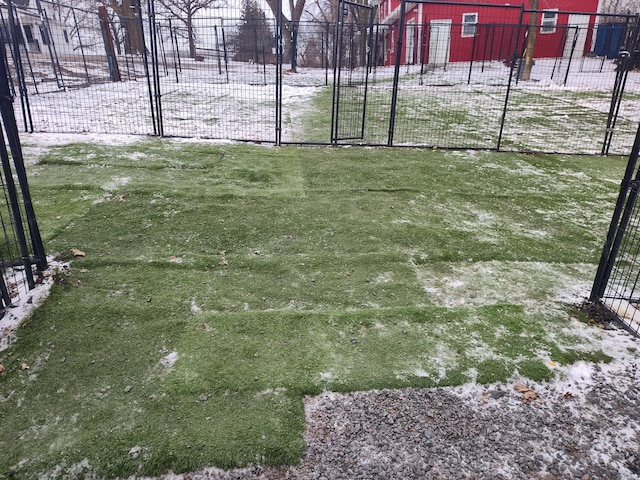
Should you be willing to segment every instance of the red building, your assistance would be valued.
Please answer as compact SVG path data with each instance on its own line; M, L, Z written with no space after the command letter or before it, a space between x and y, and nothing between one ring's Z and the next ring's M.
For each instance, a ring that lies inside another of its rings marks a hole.
M454 3L430 2L406 4L405 27L400 55L400 64L415 64L420 63L440 65L452 62L461 62L480 60L510 60L514 52L523 53L531 12L523 11L523 4L511 4L501 0L485 0L481 3L468 0L458 0ZM593 50L594 33L601 0L540 0L537 38L534 57L539 58L581 56ZM396 62L401 0L379 0L378 13L381 24L389 26L381 47L384 52L384 63L390 65ZM524 9L530 8L527 1Z

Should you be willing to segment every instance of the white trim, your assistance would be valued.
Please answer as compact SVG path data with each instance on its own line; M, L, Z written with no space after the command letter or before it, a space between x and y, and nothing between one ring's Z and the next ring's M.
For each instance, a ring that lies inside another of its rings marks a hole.
M541 17L540 30L540 34L552 34L556 32L556 28L558 19L558 8L554 9L547 9L543 10ZM545 19L545 14L554 14L552 15Z
M477 31L478 17L478 12L471 12L462 14L461 33L461 38L470 38L475 36ZM475 20L470 21L472 17Z

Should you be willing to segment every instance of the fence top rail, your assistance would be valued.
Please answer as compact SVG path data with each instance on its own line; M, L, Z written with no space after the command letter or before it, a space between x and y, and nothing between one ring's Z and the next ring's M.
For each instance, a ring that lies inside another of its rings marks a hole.
M367 5L355 2L356 1L347 0L343 0L342 3L344 4L356 6L358 7L371 9L376 8L372 5Z
M578 15L589 15L595 17L624 18L622 19L632 20L640 17L640 13L632 14L601 13L593 12L567 10L542 9L524 9L525 13L546 13L553 12L558 14L571 15L573 14Z
M401 0L405 3L415 3L444 5L461 6L466 6L483 7L506 9L510 9L519 10L524 9L524 4L517 5L499 4L482 3L472 2L456 1L436 0Z
M42 6L48 6L52 8L70 10L90 14L97 14L97 8L95 11L80 7L76 6L61 5L56 3L49 2L45 0L41 0ZM26 14L31 11L32 12L39 12L38 8L34 6L24 6L12 4L14 10L18 11L24 14ZM0 9L7 10L8 6L4 3L0 3Z
M439 0L402 0L404 3L444 5L461 6L468 6L472 5L475 7L509 9L521 9L526 13L540 13L547 12L550 10L540 9L530 9L525 7L524 3L518 4L496 4L473 2ZM622 18L634 19L640 16L640 13L625 13L604 13L564 10L553 10L560 14L588 14L599 17Z

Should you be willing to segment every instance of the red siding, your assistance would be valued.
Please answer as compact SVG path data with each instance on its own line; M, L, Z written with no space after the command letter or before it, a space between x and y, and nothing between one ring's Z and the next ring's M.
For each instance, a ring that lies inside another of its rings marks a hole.
M460 62L474 60L504 60L510 58L514 50L516 40L518 52L524 48L524 41L530 14L525 14L522 27L518 28L520 5L510 6L502 0L483 0L483 4L494 4L496 7L480 6L469 0L468 5L424 4L415 4L405 13L405 22L415 20L414 42L416 46L412 62L427 61L429 54L430 21L439 20L451 20L449 62ZM567 36L573 37L575 30L565 28L569 20L569 13L558 13L554 33L543 33L539 30L534 54L536 58L562 56ZM555 9L566 12L596 13L598 6L598 0L541 0L540 10ZM462 37L462 26L463 14L478 13L476 36ZM581 55L589 51L596 16L591 15L584 50L575 54ZM393 47L397 49L397 28L392 28L387 39L387 45L391 44L391 36L393 36ZM382 12L391 12L400 6L400 0L383 0L383 4L390 1L391 11L381 7ZM395 49L387 48L386 63L392 65L395 61ZM405 38L401 60L405 64L407 42ZM393 23L397 27L398 19L394 18ZM542 13L536 23L541 24Z

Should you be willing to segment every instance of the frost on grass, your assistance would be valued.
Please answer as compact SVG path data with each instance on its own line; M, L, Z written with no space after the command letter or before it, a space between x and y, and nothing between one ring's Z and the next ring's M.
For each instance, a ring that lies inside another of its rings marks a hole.
M108 192L111 192L127 185L131 181L131 177L112 177L111 181L105 183L102 187L102 189Z
M577 303L587 296L591 285L594 266L590 264L554 264L539 262L470 262L413 265L417 276L429 300L434 304L448 307L465 306L480 306L503 303L523 305L529 313L539 313L557 310L561 303Z

